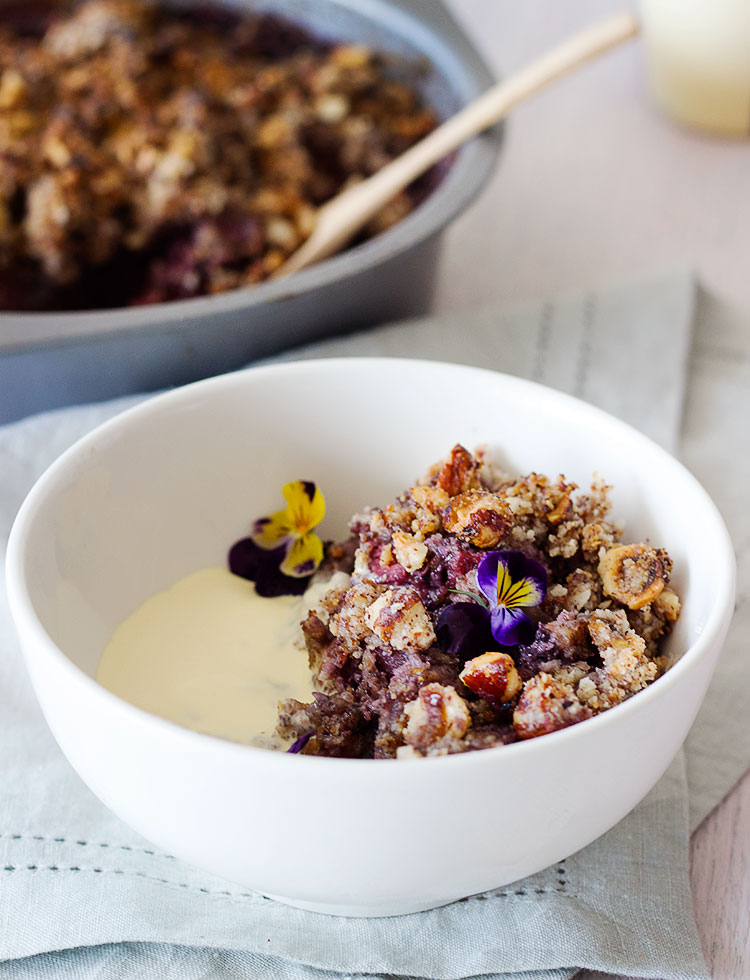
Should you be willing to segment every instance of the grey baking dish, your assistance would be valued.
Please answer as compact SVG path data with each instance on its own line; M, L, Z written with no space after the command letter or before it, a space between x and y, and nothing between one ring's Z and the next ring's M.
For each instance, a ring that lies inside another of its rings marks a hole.
M252 360L322 337L425 312L432 296L440 232L475 197L489 177L500 147L501 133L497 128L463 147L438 187L411 215L380 236L288 279L209 297L139 307L62 313L0 313L0 422L8 422L37 411L175 385L237 368ZM419 86L428 102L445 118L489 86L494 79L476 50L439 0L221 0L239 6L277 10L322 36L357 40L394 55L402 75Z

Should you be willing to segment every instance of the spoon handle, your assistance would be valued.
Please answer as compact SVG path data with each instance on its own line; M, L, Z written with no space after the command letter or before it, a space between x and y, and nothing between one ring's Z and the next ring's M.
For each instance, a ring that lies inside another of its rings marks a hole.
M510 109L558 78L637 34L639 24L630 12L621 12L572 36L507 79L496 84L437 128L430 134L369 178L336 196L319 210L313 232L303 245L278 269L273 278L287 275L333 254L397 193L468 139L502 119Z

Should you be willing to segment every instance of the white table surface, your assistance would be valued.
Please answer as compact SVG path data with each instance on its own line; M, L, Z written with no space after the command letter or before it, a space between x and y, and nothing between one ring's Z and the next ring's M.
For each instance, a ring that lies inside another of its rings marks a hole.
M497 172L480 199L447 233L436 303L437 311L465 309L565 293L670 268L692 266L704 284L723 300L750 313L750 142L718 140L679 129L649 104L640 42L634 42L561 82L515 112L507 126L506 139ZM692 879L697 923L714 980L750 978L750 773L694 834ZM627 5L613 0L446 0L496 72L506 75L570 33Z

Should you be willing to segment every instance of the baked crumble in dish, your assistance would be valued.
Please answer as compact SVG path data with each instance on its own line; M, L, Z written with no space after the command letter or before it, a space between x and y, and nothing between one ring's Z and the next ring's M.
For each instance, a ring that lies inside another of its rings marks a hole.
M329 43L275 15L234 13L227 7L203 5L175 12L145 0L91 0L67 9L9 0L0 19L0 308L22 310L101 308L162 302L221 292L265 280L311 232L316 208L347 186L367 178L433 129L437 121L413 89L390 77L388 59L361 45ZM429 193L440 175L436 170L393 199L369 224L362 237L378 234L405 216Z
M352 519L349 540L326 547L316 577L343 570L351 573L350 584L330 589L302 625L316 692L310 704L289 700L280 703L278 731L294 741L291 751L312 755L379 759L440 756L497 746L540 736L576 724L620 703L652 683L669 665L660 643L680 614L680 600L669 586L672 563L666 551L647 542L622 544L622 528L610 518L609 486L596 477L588 492L565 480L532 473L519 478L502 472L482 449L473 454L457 444L448 457L389 506L372 508ZM324 511L314 484L300 484L317 511L313 522L300 507L294 548L301 548ZM280 534L290 530L289 511L281 513ZM275 515L258 523L263 533L280 517Z

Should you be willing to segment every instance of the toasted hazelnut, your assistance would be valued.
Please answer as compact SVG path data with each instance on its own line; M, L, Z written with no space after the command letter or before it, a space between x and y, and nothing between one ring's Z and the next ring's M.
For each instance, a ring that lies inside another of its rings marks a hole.
M567 727L591 716L593 711L579 701L571 685L562 680L558 680L547 673L541 672L530 679L525 685L513 714L513 725L520 738L527 739L543 735Z
M54 167L61 168L67 166L71 160L71 155L69 149L59 138L53 137L49 137L44 141L43 150L44 156Z
M680 615L681 605L678 597L671 589L664 588L660 594L654 602L654 609L660 614L669 622L676 622Z
M416 699L405 705L405 714L408 720L404 733L404 739L407 744L413 744L420 748L428 745L447 735L463 738L471 723L471 715L467 704L454 688L432 683L421 688Z
M412 530L427 535L440 531L442 526L442 512L450 500L449 495L443 490L435 486L416 486L411 489L411 494L417 506L415 517L412 523Z
M579 648L583 648L588 645L589 635L587 618L566 610L560 613L556 619L544 624L544 632L559 649L569 652Z
M455 496L471 489L479 487L478 470L478 465L473 456L458 443L453 449L449 458L441 467L437 476L437 486L451 496Z
M424 542L405 532L395 531L392 537L392 545L396 560L407 572L414 572L422 566L427 558L428 550Z
M346 117L350 110L350 105L348 99L339 93L328 93L318 97L314 104L314 110L318 117L324 122L333 125L339 123Z
M411 493L415 501L419 506L428 510L434 513L441 513L449 503L450 498L447 492L439 487L435 486L416 486L411 489Z
M366 67L372 59L372 55L369 49L363 45L351 44L346 44L338 47L333 50L331 54L331 60L336 66L346 69L358 69Z
M468 543L480 548L490 548L498 544L512 525L512 514L506 502L491 492L471 490L454 497L443 520L446 530Z
M329 617L328 628L332 635L346 640L353 645L357 644L369 634L370 630L368 615L369 610L376 599L387 591L384 586L366 580L355 584L346 590L340 607L337 612Z
M15 68L6 68L0 77L0 109L4 110L15 108L20 104L27 92L27 85L22 75Z
M645 649L645 640L631 628L625 612L621 610L599 610L588 620L588 631L593 641L606 665L626 653L631 656L638 658L643 656Z
M592 674L598 681L594 698L582 688L579 693L579 697L597 710L610 707L643 688L657 676L658 666L647 656L645 640L631 628L624 609L612 610L599 610L593 615L588 624L589 633L601 657L604 666Z
M269 115L258 127L255 138L258 146L263 149L272 149L283 145L289 142L293 135L291 126L288 120L281 114Z
M634 611L640 609L657 598L668 581L671 570L671 561L663 549L656 549L644 544L633 544L613 547L606 551L600 560L598 569L605 594L614 598Z
M429 617L416 590L408 587L395 587L388 590L369 606L366 613L366 620L369 627L383 642L397 650L417 651L428 648L435 642L435 634Z
M511 701L522 688L522 683L512 658L507 653L494 651L485 653L467 662L459 676L462 682L476 694L492 704L505 703Z

